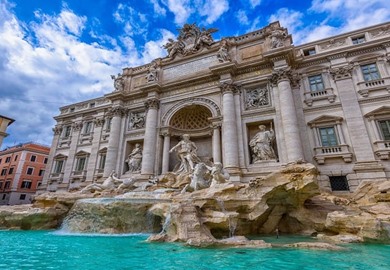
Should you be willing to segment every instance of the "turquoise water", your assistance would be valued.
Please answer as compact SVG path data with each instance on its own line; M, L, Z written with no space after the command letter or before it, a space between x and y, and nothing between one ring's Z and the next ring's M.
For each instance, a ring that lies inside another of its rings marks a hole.
M320 251L276 248L268 249L238 249L232 248L206 249L186 247L180 244L164 243L145 243L146 235L105 236L63 235L56 232L42 231L0 231L0 269L12 270L21 269L31 270L46 269L77 269L94 270L105 269L109 270L130 269L176 270L215 269L233 270L240 269L298 269L302 270L323 269L371 269L390 269L390 245L348 245L349 251ZM275 238L267 238L277 243L289 242L299 240L295 238L280 237L277 241Z

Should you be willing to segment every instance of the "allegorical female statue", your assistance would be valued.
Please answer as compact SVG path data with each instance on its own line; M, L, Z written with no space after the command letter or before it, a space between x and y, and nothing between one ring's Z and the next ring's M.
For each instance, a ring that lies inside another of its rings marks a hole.
M252 152L253 163L263 160L271 160L276 159L276 155L272 146L273 143L275 139L274 132L272 128L268 131L266 130L266 126L262 125L259 126L260 131L251 139L249 144L251 148Z

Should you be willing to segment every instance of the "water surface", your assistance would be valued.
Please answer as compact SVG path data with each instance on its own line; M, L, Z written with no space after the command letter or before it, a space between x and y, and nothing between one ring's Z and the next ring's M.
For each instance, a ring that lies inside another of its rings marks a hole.
M96 270L103 269L112 270L127 269L176 270L221 269L228 270L247 269L298 269L302 270L323 269L367 269L371 270L390 269L390 245L357 244L347 245L348 251L319 251L296 249L273 248L269 249L203 248L193 248L174 243L149 243L145 242L147 235L122 235L118 236L76 235L69 235L47 231L0 231L0 269L14 270L19 269L33 270L44 269L52 269L56 270L75 269ZM272 240L276 243L292 242L299 239L292 237L283 236L276 240L270 238L265 240Z

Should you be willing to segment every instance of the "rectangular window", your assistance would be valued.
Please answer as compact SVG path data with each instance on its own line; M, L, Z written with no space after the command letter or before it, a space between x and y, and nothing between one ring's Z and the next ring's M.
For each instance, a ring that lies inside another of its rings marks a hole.
M61 137L65 138L68 138L70 136L71 132L71 126L69 125L70 126L65 126L63 132L63 136Z
M20 200L25 200L26 198L26 194L20 194Z
M321 139L321 143L323 147L335 146L338 145L337 139L334 127L327 127L323 128L319 128L320 137Z
M47 156L45 159L44 157L44 164L47 164L48 160Z
M31 189L32 183L32 182L28 180L24 180L23 182L22 180L21 187L23 189Z
M9 168L8 174L10 175L13 174L14 167L10 167L12 168Z
M364 65L361 66L361 68L363 75L365 81L368 81L380 79L380 75L377 67L375 63L372 64Z
M92 130L92 121L88 121L90 122L86 122L84 128L84 134L90 134Z
M90 103L90 108L94 108L95 107L95 103Z
M379 121L379 124L383 138L383 140L390 140L390 120L381 120L383 121Z
M0 165L2 163L2 159L0 157Z
M352 43L355 44L360 44L365 42L365 38L364 36L360 36L358 37L352 38Z
M324 90L324 84L322 79L322 75L313 75L315 76L311 76L307 79L309 79L310 90L314 92L316 91L320 91Z
M105 165L106 158L106 154L101 154L100 156L99 165L98 169L104 169Z
M5 184L4 188L7 189L9 189L11 184L11 181L6 181Z
M55 165L53 173L58 173L58 174L62 172L63 167L64 163L64 160L56 160L55 163Z
M34 170L34 168L30 167L28 167L26 173L28 175L32 175Z
M315 48L312 48L304 50L304 56L306 56L315 55L316 53L316 52Z
M0 181L0 189L4 188L3 187L3 181Z
M349 187L348 182L346 176L329 176L330 183L332 191L349 191Z
M17 161L18 157L18 155L16 155L14 159L14 161Z
M75 108L73 107L69 109L70 112L74 112L75 110Z
M5 169L2 169L1 174L1 176L3 176L7 174L7 169L3 168Z
M35 162L37 157L34 155L33 154L30 158L31 163L32 162Z
M110 131L111 126L112 118L107 118L106 125L106 131Z
M45 170L41 169L39 172L39 176L43 176L45 172Z
M5 200L6 198L6 194L3 194L2 200Z
M11 158L12 157L6 157L5 163L9 163Z
M75 171L78 171L79 172L84 170L85 165L86 161L86 157L81 157L79 158L78 158L76 162L76 166Z

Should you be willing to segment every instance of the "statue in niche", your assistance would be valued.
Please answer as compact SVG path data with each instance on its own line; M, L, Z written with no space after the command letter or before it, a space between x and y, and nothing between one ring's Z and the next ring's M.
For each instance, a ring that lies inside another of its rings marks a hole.
M270 36L271 38L271 48L276 48L285 46L284 45L284 40L286 39L287 35L286 31L281 29L276 29L272 31Z
M131 113L129 119L129 129L136 129L143 128L145 124L145 115L143 112L139 112L137 113Z
M123 91L124 89L124 83L123 74L122 76L119 72L117 76L113 75L111 75L111 77L114 81L114 85L115 91Z
M274 151L273 146L272 148L275 139L274 132L272 128L268 131L266 130L266 126L264 125L260 125L259 127L260 131L251 139L249 144L251 148L253 155L252 154L253 162L254 163L264 160L271 160L276 159L276 155Z
M268 89L266 88L261 88L252 90L246 92L246 108L254 108L266 105L269 105L268 93Z
M200 162L199 158L197 156L197 148L194 142L190 141L190 137L187 133L182 136L183 139L176 145L170 149L169 153L172 153L173 151L177 151L179 159L180 159L180 165L177 169L173 170L178 174L183 173L191 173L194 169L194 165L199 162Z
M224 38L221 42L220 47L217 54L217 59L218 57L219 62L230 62L231 60L230 56L228 52L228 41L225 39Z
M158 81L157 67L158 67L156 62L154 61L153 61L147 72L146 77L147 82L154 82Z
M129 169L127 172L135 173L139 173L141 171L142 153L142 149L140 144L136 142L135 147L129 155L126 161L128 165Z

